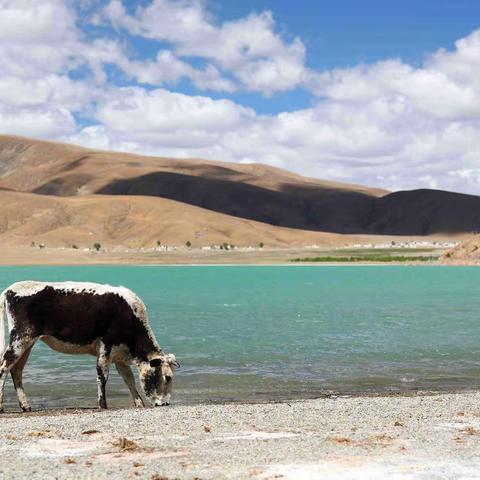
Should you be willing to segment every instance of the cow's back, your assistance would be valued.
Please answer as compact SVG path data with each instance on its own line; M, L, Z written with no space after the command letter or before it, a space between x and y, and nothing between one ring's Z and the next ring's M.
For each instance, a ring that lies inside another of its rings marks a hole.
M14 284L6 290L8 308L15 322L15 328L31 330L35 336L50 336L66 342L81 345L89 344L99 338L105 339L112 344L128 344L135 341L136 336L146 323L146 313L144 303L128 288L82 282L58 282L52 283L28 281Z

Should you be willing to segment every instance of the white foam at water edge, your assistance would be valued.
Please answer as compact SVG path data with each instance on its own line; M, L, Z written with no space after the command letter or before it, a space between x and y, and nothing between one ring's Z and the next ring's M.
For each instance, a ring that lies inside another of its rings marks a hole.
M432 459L394 459L387 461L373 462L354 457L345 458L338 462L329 462L314 464L282 464L272 465L257 478L270 479L280 475L283 480L361 480L442 480L478 480L479 474L480 462L462 462L457 460L439 462Z

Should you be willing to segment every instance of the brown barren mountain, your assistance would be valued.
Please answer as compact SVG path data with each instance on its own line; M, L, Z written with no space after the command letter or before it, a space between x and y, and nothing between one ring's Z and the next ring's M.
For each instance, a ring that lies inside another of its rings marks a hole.
M306 178L280 169L258 164L238 164L192 159L170 159L88 149L76 146L12 136L0 136L0 197L3 203L0 218L0 242L7 244L29 244L32 240L54 246L89 245L97 241L105 245L152 246L157 240L170 245L183 245L188 240L198 246L227 242L239 245L255 245L261 242L274 246L338 243L344 234L420 235L462 233L476 231L480 225L480 197L432 190L421 190L391 193L383 190Z

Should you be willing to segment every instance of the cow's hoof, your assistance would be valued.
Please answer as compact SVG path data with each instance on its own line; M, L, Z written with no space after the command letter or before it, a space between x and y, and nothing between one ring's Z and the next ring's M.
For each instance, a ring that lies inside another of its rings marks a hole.
M165 402L160 405L162 406L168 406L171 404L169 402Z
M32 412L32 408L29 406L23 406L21 407L23 412Z
M5 413L3 406L0 410L0 414L1 414Z
M144 408L145 406L146 405L142 402L144 401L135 401L134 406L137 408Z

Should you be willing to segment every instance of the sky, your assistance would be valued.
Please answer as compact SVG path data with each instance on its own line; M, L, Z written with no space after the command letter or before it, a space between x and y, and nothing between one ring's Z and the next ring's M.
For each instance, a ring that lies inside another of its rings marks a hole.
M379 0L102 0L0 0L0 132L73 143L96 148L183 158L194 157L243 163L261 162L308 176L391 189L436 188L480 195L480 2L476 0L405 0L398 2Z

